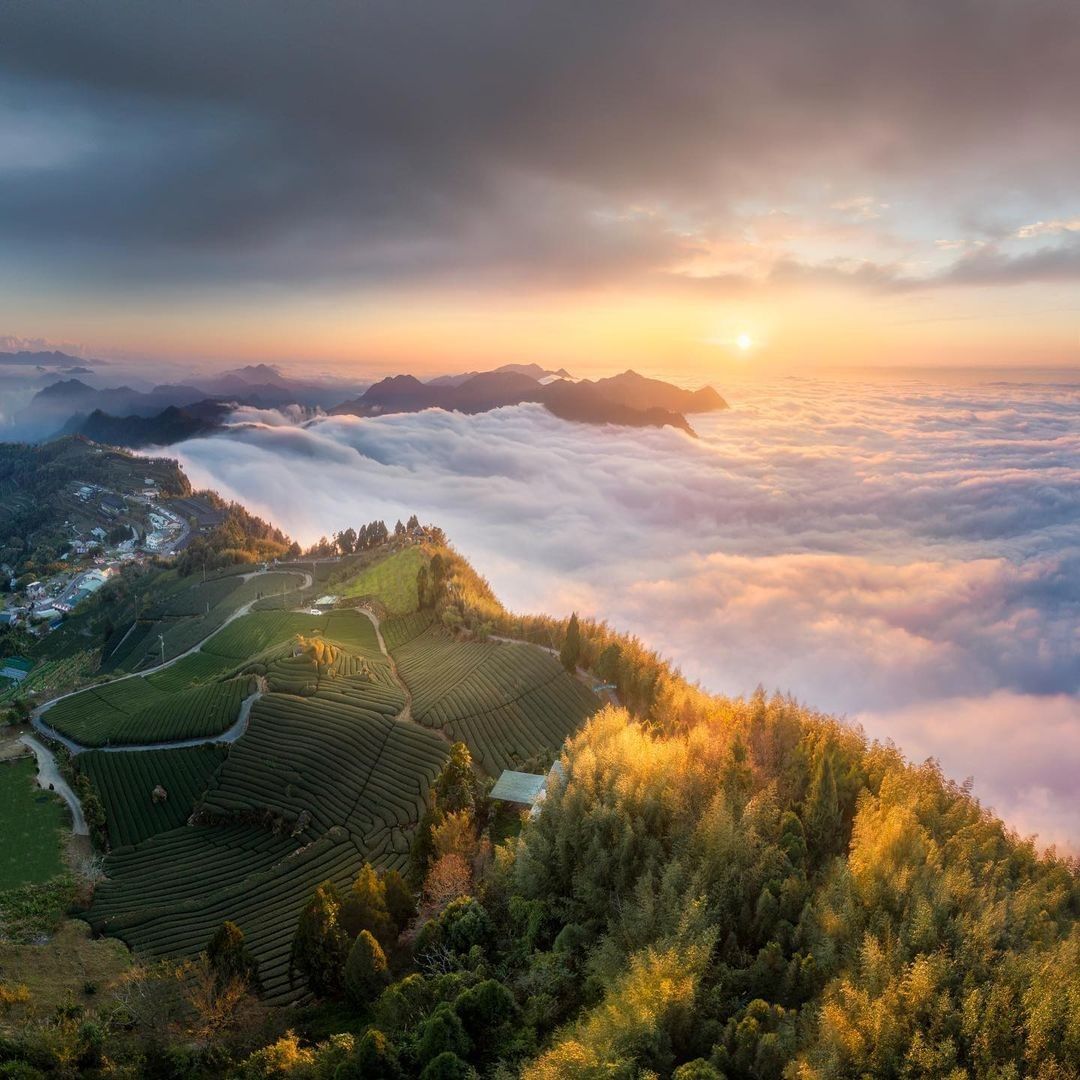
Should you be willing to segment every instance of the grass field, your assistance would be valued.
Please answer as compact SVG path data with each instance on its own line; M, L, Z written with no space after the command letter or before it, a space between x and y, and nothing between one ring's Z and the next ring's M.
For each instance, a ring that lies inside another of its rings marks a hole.
M0 891L49 880L61 872L63 835L69 814L58 796L38 789L35 782L36 764L32 757L22 757L14 760L0 763L0 850Z
M119 940L105 938L93 939L86 923L76 920L66 920L58 925L45 944L27 944L0 940L0 972L13 973L16 981L29 990L29 1000L23 1005L16 1005L7 1016L0 1016L0 1029L18 1030L30 1015L53 1016L60 1007L76 1002L88 1007L96 1005L99 1010L115 1003L114 989L132 964L131 955ZM96 989L93 997L86 994L88 984Z
M411 546L367 568L341 585L336 591L344 597L360 597L373 596L382 602L391 614L404 614L415 611L418 605L417 588L417 573L428 559L418 546Z

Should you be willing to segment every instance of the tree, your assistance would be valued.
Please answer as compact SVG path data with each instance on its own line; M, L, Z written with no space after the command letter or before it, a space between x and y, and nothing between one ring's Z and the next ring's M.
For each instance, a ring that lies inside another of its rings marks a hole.
M258 989L258 963L246 945L243 931L233 922L226 920L213 935L207 947L207 957L219 985L224 985L228 980L236 978L241 980L253 989Z
M406 528L410 533L416 530L420 527L417 515L414 513L409 518L406 524Z
M463 992L454 1002L454 1010L461 1020L466 1032L477 1046L484 1045L485 1057L497 1056L499 1049L499 1033L516 1015L516 1004L511 994L503 984L493 979L488 979Z
M469 865L460 854L451 853L439 857L431 866L424 883L424 897L428 904L437 909L441 909L456 898L469 895L472 888L472 875Z
M435 854L437 858L450 854L458 854L469 864L473 863L477 854L478 839L472 813L467 809L446 814L442 821L432 829L432 841Z
M476 1071L456 1054L450 1051L444 1051L429 1062L420 1074L420 1080L472 1080L477 1076Z
M344 970L349 948L348 937L340 923L341 899L333 883L327 880L318 887L301 914L294 937L290 961L290 980L297 969L303 975L312 991L319 996L339 997L343 988Z
M616 643L612 643L603 650L597 660L595 667L596 672L603 681L614 684L618 682L622 653L620 646Z
M351 1062L344 1068L335 1073L335 1080L351 1080L354 1076L358 1080L389 1080L400 1075L400 1071L394 1047L385 1034L376 1028L370 1028L361 1039Z
M426 610L433 606L432 600L429 571L427 565L422 565L417 572L416 584L418 600L418 605L421 610Z
M398 519L395 524L394 531L395 536L399 538L405 535L406 531L405 525Z
M834 850L840 837L840 818L839 801L831 750L827 747L819 754L811 784L803 805L802 816L808 846L818 855Z
M364 931L370 932L385 947L390 947L396 939L396 928L387 908L384 884L370 863L365 863L342 902L341 925L350 938L354 938Z
M575 611L571 616L568 624L564 641L560 653L560 659L565 669L572 674L576 671L581 655L582 641L578 618Z
M366 929L360 931L349 953L344 974L345 988L350 1001L357 1007L363 1007L372 1001L382 990L389 980L386 956L375 937Z
M416 916L416 907L415 898L402 875L395 869L390 869L383 876L383 883L386 908L399 933Z
M467 1058L470 1047L470 1042L460 1019L447 1002L441 1002L433 1011L421 1026L417 1043L417 1055L421 1064L427 1064L446 1052L462 1058Z
M450 753L435 782L434 789L438 808L446 813L475 809L478 792L478 782L474 771L470 752L466 744L459 741L451 746Z

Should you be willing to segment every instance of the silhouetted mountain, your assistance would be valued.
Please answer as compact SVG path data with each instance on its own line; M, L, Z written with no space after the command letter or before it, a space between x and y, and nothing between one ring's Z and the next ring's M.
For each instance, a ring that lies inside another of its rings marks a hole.
M145 392L126 386L96 389L76 378L54 382L38 392L30 401L27 411L36 419L52 422L53 427L63 423L74 414L88 414L98 410L113 415L152 416L171 405L182 406L204 399L207 395L197 387L181 385L162 385Z
M152 417L133 415L118 417L96 410L87 416L75 416L65 425L61 435L78 434L99 443L133 449L151 446L165 446L220 429L222 420L231 412L230 406L210 401L206 401L184 408L170 406Z
M372 416L396 412L415 412L432 406L471 414L525 402L539 402L560 418L589 423L607 423L634 426L673 426L693 434L692 428L681 413L679 404L696 413L727 407L725 401L710 387L692 392L630 372L597 382L561 380L542 383L533 375L517 367L546 371L536 365L507 365L495 371L466 376L459 383L434 380L426 383L408 375L391 376L375 384L359 397L335 406L330 413Z
M727 408L727 402L711 387L707 386L694 391L689 391L660 380L643 377L630 369L622 374L590 382L584 379L582 385L592 385L607 399L637 409L643 409L657 407L683 413L696 413L714 411Z
M103 361L81 359L57 350L45 350L39 351L20 350L12 352L0 352L0 365L27 366L62 369L77 368L89 371L88 365L102 365Z
M696 434L684 416L677 412L658 407L636 408L608 399L595 385L558 381L541 388L541 401L550 412L564 420L595 424L609 424L637 427L677 427L696 438Z
M427 385L434 386L458 386L470 379L482 374L503 373L510 373L526 375L540 382L553 379L563 379L572 380L572 376L563 368L555 370L547 369L535 363L522 364L508 363L497 368L492 372L486 373L475 371L453 375L447 375L428 380Z

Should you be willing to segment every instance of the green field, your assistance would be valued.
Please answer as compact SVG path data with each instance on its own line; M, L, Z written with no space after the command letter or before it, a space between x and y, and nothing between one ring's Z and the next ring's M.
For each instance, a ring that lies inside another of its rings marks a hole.
M137 846L113 852L106 863L110 881L99 888L89 918L96 929L113 933L151 956L197 952L224 918L239 923L260 962L260 975L269 1000L288 1000L296 995L287 978L287 960L297 913L316 885L329 877L344 884L366 859L383 866L404 866L412 828L423 812L426 795L447 753L447 742L419 725L396 719L406 700L377 647L371 622L353 611L317 617L301 616L301 626L277 613L264 613L225 640L230 652L248 646L266 652L286 629L309 636L320 627L335 644L333 664L319 674L306 655L293 656L289 648L266 666L270 690L253 706L248 729L218 768L206 770L206 793L199 802L199 827L180 827L157 832L172 804L147 804L157 774L172 769L174 775L188 763L180 758L153 759L187 752L97 755L89 767L100 790L132 789L132 795L114 795L109 832ZM195 797L198 780L184 789ZM105 774L124 771L120 780Z
M177 703L174 712L191 718L197 704L245 681L232 675L258 672L264 693L253 705L245 734L229 747L82 755L80 765L103 796L113 848L88 917L96 930L114 934L151 957L199 952L224 918L238 922L259 962L268 1001L293 1001L301 992L288 981L288 957L297 914L315 886L326 878L345 884L366 860L383 867L404 867L412 834L453 739L464 739L487 772L552 754L598 702L547 653L529 646L460 641L434 625L432 614L413 612L383 620L383 635L412 697L412 718L402 719L407 698L367 616L355 610L339 609L323 614L263 609L234 620L205 643L200 652L155 675L90 690L55 707L63 721L89 729L88 710L111 734L145 731L166 702ZM405 583L414 586L419 551L410 548L352 577L357 596L378 593L385 604L408 607ZM151 798L157 783L169 793L165 802ZM106 709L127 710L122 726Z
M220 572L204 581L199 577L177 577L174 571L168 571L155 580L151 595L140 604L138 620L118 627L105 645L102 658L102 671L130 672L161 664L163 642L165 660L173 659L218 630L234 612L248 604L297 605L302 580L298 572L271 572L242 579L258 568L243 566L244 574Z
M419 546L411 546L363 570L356 576L346 581L337 591L344 597L373 597L379 600L391 614L404 614L415 611L418 605L417 586L418 571L428 561Z
M68 811L58 796L38 789L35 782L36 764L32 757L22 757L12 761L0 762L0 831L4 840L0 846L0 891L28 884L47 881L61 873L63 834L68 822Z

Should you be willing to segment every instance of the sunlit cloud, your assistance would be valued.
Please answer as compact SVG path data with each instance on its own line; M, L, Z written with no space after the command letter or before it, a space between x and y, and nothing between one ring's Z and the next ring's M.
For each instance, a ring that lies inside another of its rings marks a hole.
M1061 842L1063 824L1080 809L1076 794L1041 776L1039 764L1056 751L1065 762L1079 741L1072 712L1057 703L1080 692L1080 431L1075 424L1080 388L1019 386L940 391L914 386L863 387L798 381L730 390L731 412L695 419L700 440L668 430L597 429L560 422L538 406L523 406L472 417L438 411L368 420L329 417L304 427L261 424L179 446L179 457L193 478L242 499L305 541L375 516L403 519L414 511L441 524L515 610L587 611L641 636L713 690L742 695L760 684L857 719L876 737L891 737L918 757L935 753L932 717L962 716L941 751L948 768L975 772L977 793L1021 827ZM957 713L956 700L978 702L1004 694L1035 748L1010 783L979 725L977 704ZM1058 720L1042 725L1043 702ZM973 750L968 767L960 744Z

